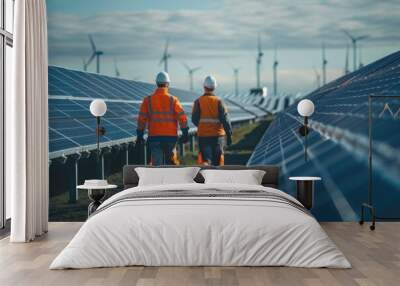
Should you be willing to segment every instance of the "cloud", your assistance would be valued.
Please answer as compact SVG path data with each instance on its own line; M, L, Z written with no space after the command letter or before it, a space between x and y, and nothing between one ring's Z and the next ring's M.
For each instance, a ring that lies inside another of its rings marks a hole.
M340 29L350 29L356 34L370 34L370 43L376 44L392 43L400 40L398 29L400 22L400 2L363 0L343 1L336 0L324 1L301 1L225 0L222 9L214 11L202 10L188 10L166 11L151 10L143 11L111 11L107 13L85 16L58 14L49 14L49 42L51 55L87 55L88 49L87 33L93 34L99 47L113 54L138 58L158 58L166 38L170 37L175 55L182 57L220 56L231 55L238 51L254 50L257 33L261 31L264 47L272 47L276 45L282 48L295 49L307 48L319 46L321 41L325 41L328 46L335 47L343 46L345 39Z
M347 29L356 35L368 34L370 38L363 45L373 46L398 45L400 41L398 30L400 23L400 1L352 0L310 0L306 1L278 0L274 1L258 0L222 0L221 10L170 10L110 11L105 13L78 15L48 12L49 53L50 63L68 66L71 59L76 58L80 67L83 59L87 59L91 52L87 34L92 34L99 50L105 51L105 56L111 58L117 56L122 66L124 62L135 62L141 67L149 62L156 67L162 53L167 37L171 40L170 51L175 62L195 61L218 65L225 59L225 70L221 74L231 72L228 63L235 59L244 58L248 61L254 61L257 35L260 32L264 49L271 49L278 45L280 50L306 50L319 49L322 41L330 49L344 48L348 41L341 29ZM312 86L313 76L312 72L306 76L302 73L302 78L307 77L306 86ZM103 69L112 73L112 61L104 61ZM155 69L143 69L149 79ZM253 78L244 73L243 79L253 83ZM301 66L300 70L311 69L311 65L320 65L313 63L308 66ZM298 72L294 69L287 73L295 76ZM186 75L182 75L179 81L184 82ZM251 62L250 72L254 71L253 62ZM269 59L266 55L264 62Z

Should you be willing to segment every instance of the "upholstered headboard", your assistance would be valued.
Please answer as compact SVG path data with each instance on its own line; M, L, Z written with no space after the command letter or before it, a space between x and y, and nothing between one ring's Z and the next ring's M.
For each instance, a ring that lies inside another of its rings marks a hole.
M263 170L267 173L263 176L262 185L268 187L278 188L279 178L279 172L280 168L277 166L267 165L253 166L231 165L224 166L217 167L207 166L197 166L203 169L212 169L235 170L247 170L252 169ZM152 166L134 165L126 165L123 169L123 179L124 189L130 188L134 187L138 185L139 178L135 170L136 167L144 167L153 168ZM195 181L199 183L204 183L204 179L200 173L196 176ZM187 166L158 166L162 168L166 167L170 168L173 167L178 168Z

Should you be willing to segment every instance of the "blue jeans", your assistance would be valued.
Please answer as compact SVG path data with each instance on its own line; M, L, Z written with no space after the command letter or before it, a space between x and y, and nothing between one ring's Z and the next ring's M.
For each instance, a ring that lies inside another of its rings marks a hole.
M151 153L151 157L152 165L156 166L165 165L176 165L176 163L174 159L176 152L176 142L166 142L154 141L150 141L149 144L150 149Z
M218 166L220 165L220 161L222 154L223 156L224 151L223 149L225 144L225 140L223 136L219 137L199 137L199 147L202 157L204 161L208 162L209 165Z

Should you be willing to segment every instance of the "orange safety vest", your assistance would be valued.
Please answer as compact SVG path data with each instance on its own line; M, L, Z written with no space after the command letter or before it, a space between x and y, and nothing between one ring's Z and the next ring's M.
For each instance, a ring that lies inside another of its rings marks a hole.
M144 98L140 110L138 118L138 129L143 130L148 126L148 136L177 136L178 121L181 128L187 128L187 118L179 101L176 97L169 95L168 88L157 88L153 95Z
M218 108L221 103L220 99L214 95L204 95L199 97L198 101L200 106L200 119L198 127L198 136L201 137L224 136L225 134L224 128L219 119L219 108Z

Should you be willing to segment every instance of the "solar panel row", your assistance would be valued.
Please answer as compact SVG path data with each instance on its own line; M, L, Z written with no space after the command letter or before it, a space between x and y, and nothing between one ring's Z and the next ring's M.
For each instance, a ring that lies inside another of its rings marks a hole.
M155 87L153 84L127 80L94 74L57 67L49 66L49 143L50 159L66 154L93 148L96 141L95 131L96 123L89 110L90 101L94 98L103 98L107 104L107 112L102 120L102 124L107 131L101 139L101 143L112 145L122 140L131 141L136 134L136 125L139 106L143 98L152 93ZM257 116L264 116L266 113L252 106L249 107L258 111L252 112L240 106L226 102L233 122L253 119ZM192 102L200 95L171 87L170 93L178 97L182 103L189 118L191 114ZM191 123L190 128L196 128Z
M282 168L282 189L293 194L295 190L294 185L288 182L288 176L303 175L322 176L322 181L316 194L316 204L313 211L319 220L357 220L361 201L366 201L368 179L368 96L400 96L400 51L328 84L307 96L315 103L316 111L310 119L311 132L308 137L310 161L304 162L304 139L297 133L302 120L297 113L296 104L278 115L260 141L248 163L249 165L266 164L279 164ZM376 189L374 199L381 216L399 216L397 205L392 202L400 200L400 100L396 98L378 98L372 102L373 125L373 171L374 185Z
M251 92L242 93L237 95L230 93L224 95L224 98L229 99L229 100L238 104L246 104L244 105L255 113L266 113L264 112L273 113L278 113L290 106L295 101L295 97L291 95L276 95L278 96L269 95L264 98L249 93Z

